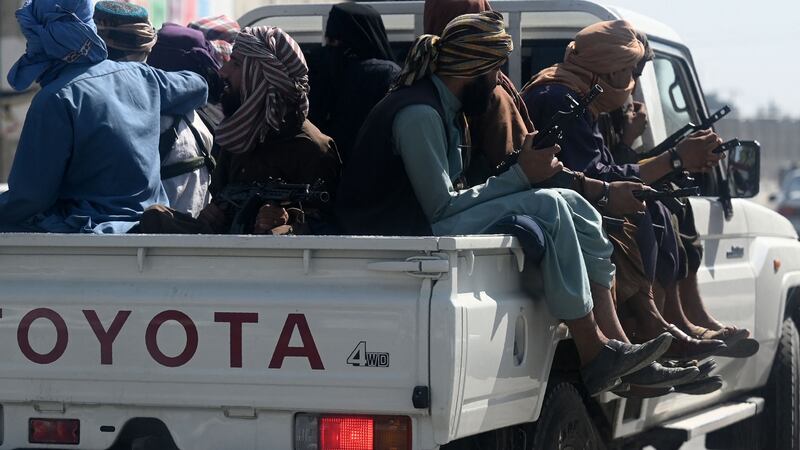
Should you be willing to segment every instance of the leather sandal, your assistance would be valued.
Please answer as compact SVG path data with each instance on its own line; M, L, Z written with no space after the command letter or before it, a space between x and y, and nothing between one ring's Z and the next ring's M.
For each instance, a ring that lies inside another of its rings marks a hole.
M686 334L673 324L668 324L667 331L676 339L664 355L665 359L692 360L700 360L714 355L727 348L725 342L718 340L711 340L707 339L701 340L693 338Z
M703 340L720 340L726 343L726 345L730 346L750 336L750 331L746 329L739 329L734 326L725 326L718 330L713 330L703 327L697 327L694 334L695 338Z
M727 348L717 353L718 356L733 358L747 358L756 354L760 348L760 344L755 339L749 338L745 338L733 344L728 344Z
M674 387L676 393L681 393L689 395L704 395L709 394L718 390L722 387L723 381L721 377L717 375L696 380L698 381L695 381Z
M612 392L619 397L628 398L639 398L639 399L660 397L675 392L674 388L670 386L668 387L651 387L632 385L629 389L625 390L614 389Z
M636 386L653 387L669 387L694 380L698 377L700 372L698 368L694 367L666 367L656 362L654 362L638 371L622 377L622 382Z

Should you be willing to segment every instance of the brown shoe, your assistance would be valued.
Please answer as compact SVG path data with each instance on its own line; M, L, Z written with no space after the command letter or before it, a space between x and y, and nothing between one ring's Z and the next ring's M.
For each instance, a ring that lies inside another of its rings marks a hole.
M675 339L669 349L664 353L663 358L667 359L690 360L700 360L716 354L727 347L724 341L705 339L701 340L690 337L676 326L671 324L666 329Z

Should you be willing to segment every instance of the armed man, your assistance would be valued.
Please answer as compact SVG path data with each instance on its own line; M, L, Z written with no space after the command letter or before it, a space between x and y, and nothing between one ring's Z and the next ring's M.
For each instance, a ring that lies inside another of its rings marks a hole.
M216 141L223 149L211 182L212 203L202 210L197 219L160 206L147 210L142 220L142 231L150 233L225 233L229 231L237 213L236 206L222 201L226 187L240 183L263 183L281 181L287 183L322 186L327 192L335 192L339 178L340 160L334 143L308 120L308 69L301 48L286 32L274 27L244 28L237 36L230 59L219 72L225 86L221 99L225 118L216 131ZM268 202L261 205L254 219L243 227L256 233L286 234L307 231L326 232L326 203L311 201L305 208Z

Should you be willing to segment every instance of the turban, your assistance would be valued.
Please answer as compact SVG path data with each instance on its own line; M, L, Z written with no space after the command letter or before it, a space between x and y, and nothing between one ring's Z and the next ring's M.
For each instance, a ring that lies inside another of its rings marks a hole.
M233 48L233 55L242 55L241 106L234 114L223 121L217 131L217 141L223 149L235 153L241 153L250 150L258 139L262 143L270 132L280 132L289 127L299 128L306 119L309 107L308 98L308 68L303 54L297 42L281 29L273 27L244 28L238 35Z
M398 86L409 86L415 82L433 73L443 76L466 78L479 77L501 66L513 49L511 36L505 32L502 15L496 12L489 11L480 13L461 15L452 20L444 30L441 37L433 35L422 35L414 42L405 62L405 66L398 78Z
M125 60L144 61L156 42L156 31L150 22L147 10L135 4L118 1L99 1L95 7L94 19L100 35L106 43L109 50L109 58L115 60Z
M589 107L595 117L604 112L609 112L622 106L635 87L635 82L632 78L626 86L612 86L603 76L626 69L635 69L645 56L645 46L639 39L636 31L628 21L617 20L596 23L581 30L567 48L563 62L541 71L523 88L523 92L535 86L553 83L562 84L584 96L596 82L605 90Z
M465 14L478 13L493 10L487 0L426 0L424 5L423 24L423 30L424 34L431 34L441 36L445 28L450 21L456 17Z
M35 81L44 82L54 79L62 68L71 63L95 63L105 60L107 56L106 46L96 32L95 25L92 20L92 0L28 0L15 14L27 42L26 52L12 67L7 77L10 85L17 90L24 90Z
M236 37L240 31L239 23L225 15L202 18L188 24L189 28L195 29L203 33L213 46L215 51L214 55L220 65L230 60L230 56L232 51L232 45L235 41Z
M158 38L147 61L149 65L167 71L190 70L205 77L210 72L219 70L220 65L213 55L214 50L201 31L171 23L165 23L158 33Z

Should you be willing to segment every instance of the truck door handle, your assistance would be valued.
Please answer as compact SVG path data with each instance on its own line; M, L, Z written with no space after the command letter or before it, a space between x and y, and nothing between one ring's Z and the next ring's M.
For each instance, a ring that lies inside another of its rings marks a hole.
M743 258L744 256L744 247L732 246L730 250L726 253L726 258L729 259L734 259Z

